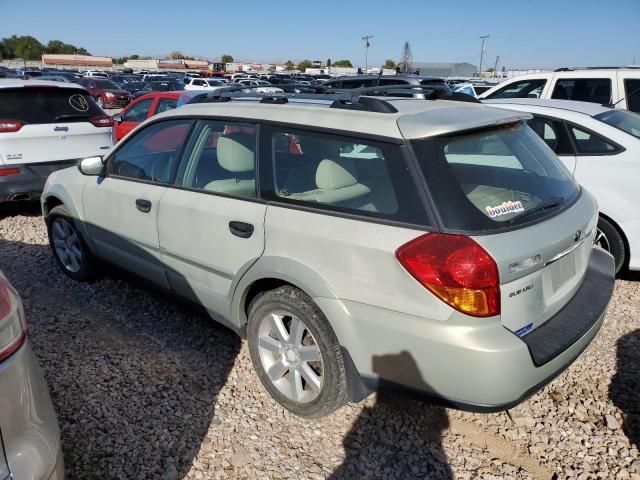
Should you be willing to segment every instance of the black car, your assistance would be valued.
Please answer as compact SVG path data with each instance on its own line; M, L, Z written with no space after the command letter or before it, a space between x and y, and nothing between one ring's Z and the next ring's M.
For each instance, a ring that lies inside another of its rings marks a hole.
M120 84L122 86L134 82L140 82L142 78L141 76L137 75L130 75L116 74L118 75L114 75L109 79L116 83Z
M120 84L123 89L126 90L133 95L134 94L141 90L146 86L148 82L136 81L132 82L123 84Z
M184 84L178 81L154 81L152 82L147 82L141 89L137 91L133 94L133 98L137 98L148 93L155 92L178 91L184 90Z
M379 95L399 97L420 98L425 98L425 89L417 89L420 87L427 87L447 92L451 91L450 90L445 80L441 78L415 75L359 75L339 77L326 81L322 85L326 87L338 89L346 89L363 88L380 86L384 87L394 85L415 85L417 90L413 91L407 89L397 90L388 90L380 93ZM378 93L372 92L371 95L378 95Z

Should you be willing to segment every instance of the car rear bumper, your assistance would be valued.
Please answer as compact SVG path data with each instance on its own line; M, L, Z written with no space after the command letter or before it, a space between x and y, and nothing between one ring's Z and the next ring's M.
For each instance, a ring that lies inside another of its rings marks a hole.
M529 338L520 338L505 328L497 319L474 319L455 313L449 320L440 322L393 312L368 305L320 298L315 300L331 320L339 340L350 356L356 375L351 375L350 382L360 382L355 391L363 386L370 391L387 388L398 388L424 396L451 407L474 411L500 411L516 405L537 391L567 368L591 342L602 324L614 286L614 269L612 256L598 249L594 249L582 285L571 301L556 315L530 334L541 332ZM569 328L570 322L579 319L579 328Z
M41 371L29 343L27 343L11 357L0 364L0 426L7 462L13 479L36 479L59 480L64 478L64 470L58 425L51 400Z
M37 199L43 190L46 180L51 173L61 169L76 165L77 159L70 160L25 164L6 165L6 167L19 168L21 173L7 176L0 176L0 202L16 200L22 200Z

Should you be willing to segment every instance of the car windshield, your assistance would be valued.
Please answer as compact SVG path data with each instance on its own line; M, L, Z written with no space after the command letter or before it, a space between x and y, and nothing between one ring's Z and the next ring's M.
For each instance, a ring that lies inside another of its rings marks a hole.
M118 90L122 88L120 87L113 82L112 81L102 80L95 80L95 81L97 88L109 90L109 89L114 90Z
M594 118L605 123L625 132L635 137L640 139L640 115L620 109L613 109L596 115L595 114Z
M445 227L452 230L470 232L486 232L510 227L531 221L556 212L574 201L580 189L568 171L543 141L530 128L521 122L471 133L451 135L412 141L413 146Z

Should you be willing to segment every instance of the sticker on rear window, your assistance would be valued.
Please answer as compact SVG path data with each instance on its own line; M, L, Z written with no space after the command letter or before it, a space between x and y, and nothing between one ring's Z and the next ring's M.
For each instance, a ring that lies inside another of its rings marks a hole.
M488 205L485 209L488 214L491 218L499 217L500 216L524 211L524 207L521 201L517 201L513 202L509 200L508 202L504 202L500 205L493 207Z
M69 103L71 107L78 111L83 112L87 112L89 109L89 103L85 97L81 94L75 94L69 97Z

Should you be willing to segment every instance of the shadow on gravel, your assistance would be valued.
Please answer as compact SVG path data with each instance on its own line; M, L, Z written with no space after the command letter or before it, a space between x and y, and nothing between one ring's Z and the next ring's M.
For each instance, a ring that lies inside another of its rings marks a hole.
M8 241L0 238L0 267L21 294L25 306L30 338L45 374L59 419L67 476L74 479L110 479L114 478L178 480L186 477L210 425L222 422L215 415L216 397L226 382L241 346L241 340L236 334L214 322L208 316L177 301L162 292L139 286L138 282L113 272L95 283L78 283L64 276L52 256L48 246Z
M0 202L0 220L8 217L17 216L39 216L42 214L39 201L31 201L27 202Z
M637 330L620 338L617 343L617 372L612 379L609 390L609 397L616 406L622 410L625 420L623 428L631 443L640 448L640 330Z
M382 391L377 394L376 403L372 406L364 409L343 441L346 457L343 463L328 477L333 480L345 479L400 478L404 480L421 479L453 479L454 476L447 462L447 457L442 445L442 434L449 426L449 420L444 408L431 405L389 392ZM373 371L382 376L388 376L389 370L393 368L395 376L413 380L417 379L421 389L429 390L428 386L423 380L413 357L407 351L397 355L373 356Z

